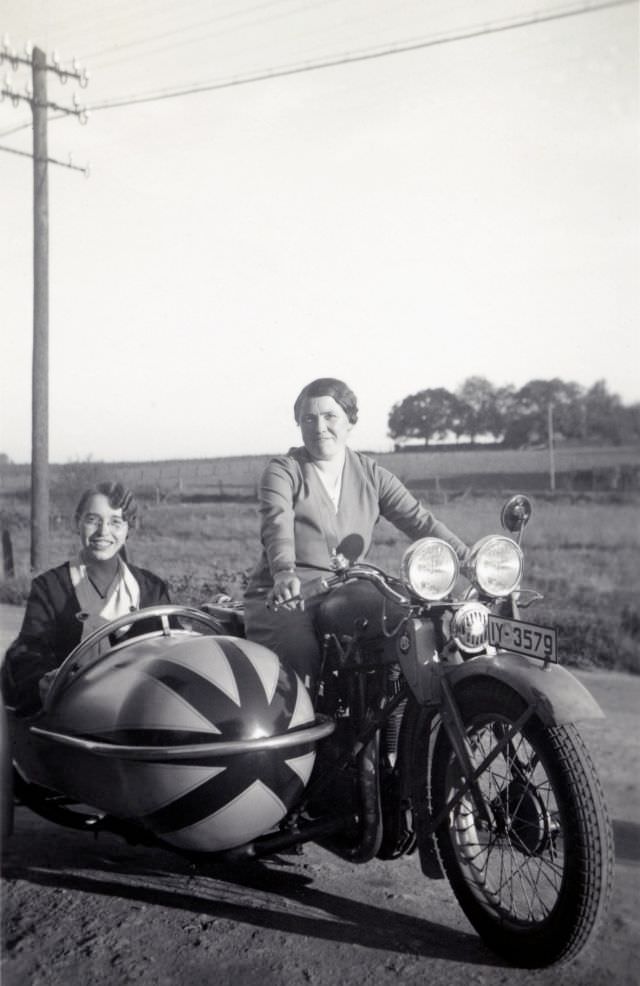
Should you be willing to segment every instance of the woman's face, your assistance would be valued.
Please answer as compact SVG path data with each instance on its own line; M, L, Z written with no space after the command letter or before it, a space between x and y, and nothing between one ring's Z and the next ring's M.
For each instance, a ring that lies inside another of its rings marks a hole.
M331 396L307 397L300 406L299 421L303 442L311 457L318 460L329 460L342 455L352 426L343 408Z
M85 562L94 561L106 561L116 556L126 541L129 525L122 515L122 508L112 508L107 497L101 494L94 494L88 501L82 514L78 520L78 529L82 546L82 555Z

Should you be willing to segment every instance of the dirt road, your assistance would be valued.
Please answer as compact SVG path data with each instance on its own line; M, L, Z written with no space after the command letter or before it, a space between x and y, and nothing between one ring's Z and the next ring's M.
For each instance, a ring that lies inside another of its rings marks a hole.
M16 832L4 848L2 986L147 986L198 986L216 981L244 986L312 985L388 986L392 984L548 986L636 986L640 981L640 810L638 712L640 705L640 678L587 671L579 675L606 711L608 719L583 730L601 772L616 834L616 887L607 926L593 947L571 966L534 973L509 967L488 952L464 918L446 882L425 881L413 856L397 861L350 865L315 846L306 846L303 855L235 868L212 866L197 871L170 853L133 847L106 835L97 839L55 827L20 809L16 816ZM17 613L0 606L0 648L13 633Z

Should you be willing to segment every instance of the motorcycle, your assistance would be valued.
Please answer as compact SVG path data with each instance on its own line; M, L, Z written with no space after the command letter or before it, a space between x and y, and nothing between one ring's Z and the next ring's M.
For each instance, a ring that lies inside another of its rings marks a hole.
M269 650L244 638L243 606L221 597L201 609L163 604L121 617L85 638L59 667L40 712L27 718L4 709L1 773L5 806L14 799L51 821L83 830L116 832L133 844L160 845L196 860L244 861L269 856L312 840L356 864L415 853L425 878L447 878L465 915L491 949L518 966L540 967L571 960L592 940L606 912L612 888L613 846L611 826L597 772L574 721L603 716L591 694L558 662L556 630L523 620L521 612L542 596L521 586L523 567L522 535L532 513L531 500L520 494L507 500L500 515L505 533L484 537L473 546L464 574L469 585L460 595L458 557L444 541L429 537L414 543L403 554L400 578L349 557L349 545L335 557L334 571L305 586L305 598L313 601L323 657L318 691L312 698L299 678ZM4 811L5 835L12 828L11 812Z

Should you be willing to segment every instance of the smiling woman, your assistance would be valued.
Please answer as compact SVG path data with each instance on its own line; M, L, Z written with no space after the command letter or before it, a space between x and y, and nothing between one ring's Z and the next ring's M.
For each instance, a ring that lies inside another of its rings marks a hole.
M356 396L343 381L333 378L318 378L304 387L294 403L294 417L300 428L304 446L290 449L287 455L272 459L263 473L260 490L262 556L251 577L245 599L246 636L273 649L313 690L320 663L320 651L314 621L315 603L305 605L300 595L303 584L332 571L332 559L341 552L352 561L367 555L378 519L383 516L412 540L428 536L440 537L449 543L462 561L467 555L466 545L426 509L391 472L379 466L371 457L350 450L346 443L359 415Z
M32 712L37 709L57 668L78 643L99 627L119 617L151 605L170 602L165 582L149 571L127 564L122 552L138 508L133 494L119 483L104 482L84 491L74 514L81 546L78 555L67 562L38 576L33 580L22 626L18 637L8 649L2 668L2 689L5 702L20 712ZM111 646L105 637L104 646Z

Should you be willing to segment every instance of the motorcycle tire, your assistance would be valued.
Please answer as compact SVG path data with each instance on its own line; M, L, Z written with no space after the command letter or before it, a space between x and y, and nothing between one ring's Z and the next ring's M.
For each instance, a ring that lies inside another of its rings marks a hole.
M435 833L441 863L462 909L487 946L519 967L538 968L573 959L591 940L606 913L612 889L613 865L612 829L595 766L578 731L572 724L546 727L533 715L477 778L489 815L483 820L469 791L450 809L446 820ZM498 681L475 679L456 693L473 766L477 768L527 708L523 699ZM431 808L435 814L446 805L460 785L462 772L444 729L439 730L431 768Z

